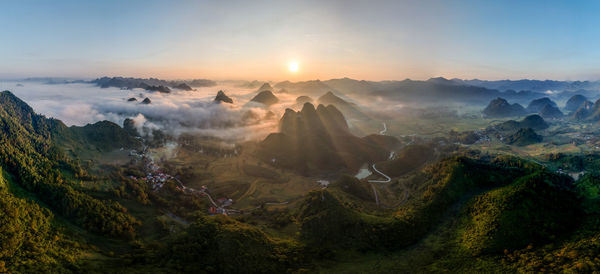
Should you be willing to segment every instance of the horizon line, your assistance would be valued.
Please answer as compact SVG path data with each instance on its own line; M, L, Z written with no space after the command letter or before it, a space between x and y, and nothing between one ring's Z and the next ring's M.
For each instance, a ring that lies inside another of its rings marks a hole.
M279 80L265 79L219 78L198 77L178 78L161 78L154 76L145 77L127 76L118 75L116 76L111 76L104 75L100 76L92 77L87 76L83 77L59 76L32 76L14 77L0 78L0 81L23 81L39 79L81 80L88 81L105 77L112 78L116 77L142 79L154 79L170 81L182 81L199 79L210 80L218 82L229 81L244 81L251 82L256 81L274 83L287 82L295 83L315 81L323 81L347 79L356 81L377 82L387 82L416 81L426 81L434 79L444 80L453 81L451 80L474 81L487 81L491 82L502 81L521 81L525 80L532 81L545 81L568 82L600 82L600 79L593 80L587 79L568 80L531 78L518 78L520 79L510 78L487 79L481 78L461 78L455 77L449 78L442 76L438 76L427 78L422 78L418 79L414 78L394 79L375 80L363 79L359 79L348 77L343 77L324 79L317 78L313 79L293 81L289 79Z

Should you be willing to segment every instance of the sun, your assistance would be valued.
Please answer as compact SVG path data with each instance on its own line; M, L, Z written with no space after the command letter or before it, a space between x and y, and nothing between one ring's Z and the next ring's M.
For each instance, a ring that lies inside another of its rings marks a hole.
M291 61L288 68L290 72L297 72L299 68L299 66L297 62L295 61Z

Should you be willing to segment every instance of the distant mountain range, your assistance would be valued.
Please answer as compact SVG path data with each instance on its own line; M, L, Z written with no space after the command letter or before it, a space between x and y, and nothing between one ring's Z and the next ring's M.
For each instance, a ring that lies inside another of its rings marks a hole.
M345 95L351 95L357 98L379 98L395 101L423 103L446 103L450 102L469 103L486 103L495 98L500 97L520 103L524 103L536 99L548 96L555 100L566 100L575 94L579 94L588 98L597 98L600 91L600 81L571 81L537 80L524 79L520 80L500 80L494 81L474 79L468 80L437 77L423 81L406 79L399 81L369 81L346 78L332 79L324 81L315 80L296 82L284 81L272 84L256 81L222 81L243 88L255 88L259 87L258 92L268 90L274 93L286 93L309 96L316 98L328 92ZM116 87L125 89L140 88L168 93L170 89L190 90L194 87L203 87L216 86L217 82L205 79L183 80L163 80L155 78L102 77L88 82L80 80L70 80L63 78L28 78L23 81L35 81L50 84L92 83L102 87Z
M501 97L517 101L527 101L545 96L545 94L540 92L526 91L512 91L504 92L494 89L472 85L462 84L458 82L441 78L433 78L426 81L417 81L408 79L401 81L371 81L357 80L346 78L340 79L333 79L325 81L316 80L294 83L287 81L281 82L274 85L277 88L283 88L290 93L301 95L318 96L328 92L332 92L338 94L350 95L360 98L382 98L387 100L408 102L425 103L451 102L470 103L486 103L495 98Z
M302 95L316 96L329 92L366 97L377 96L390 100L436 103L437 101L446 102L481 103L499 97L523 103L546 96L551 96L556 99L567 99L576 93L589 97L597 97L600 90L600 81L565 81L543 80L501 80L497 81L477 80L448 79L441 77L436 77L424 81L407 79L400 81L374 81L356 80L348 78L334 79L324 81L316 80L297 82L284 81L275 84L274 88L281 88L291 93Z
M573 91L581 89L587 89L598 90L600 87L600 81L567 81L545 80L532 80L528 79L516 80L500 80L494 81L474 79L472 80L463 80L455 78L447 81L458 84L477 86L503 91L512 90L528 90L536 92L555 91L564 91L566 90Z
M182 80L176 80L170 81L153 78L148 78L146 79L142 78L120 77L102 77L91 81L90 82L102 88L114 87L126 89L140 88L153 91L166 92L166 93L170 92L170 88L174 88L184 90L192 90L192 87L208 87L217 85L215 81L204 79Z

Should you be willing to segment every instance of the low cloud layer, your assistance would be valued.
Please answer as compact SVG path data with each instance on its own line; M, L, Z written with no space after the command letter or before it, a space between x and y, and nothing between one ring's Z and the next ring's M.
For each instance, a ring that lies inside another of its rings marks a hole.
M21 82L22 86L12 83L4 83L4 87L33 107L37 113L62 120L65 124L81 126L103 120L108 120L121 125L126 118L133 118L138 128L160 129L171 135L178 135L184 133L191 133L222 138L231 141L257 140L276 130L278 120L285 107L293 104L295 97L290 95L277 94L281 102L267 109L247 102L255 95L256 90L238 88L231 86L222 86L198 88L194 91L175 91L169 94L139 90L121 90L117 88L107 88L103 89L91 84L69 84L51 85L32 82ZM218 90L223 90L234 100L234 104L216 104L212 102ZM147 96L153 102L147 105L139 103ZM276 114L272 119L265 119L269 110ZM127 99L132 97L138 100L128 103Z

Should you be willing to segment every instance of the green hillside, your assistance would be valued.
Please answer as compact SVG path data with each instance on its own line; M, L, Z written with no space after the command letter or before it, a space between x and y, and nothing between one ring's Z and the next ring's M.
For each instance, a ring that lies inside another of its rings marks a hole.
M551 169L554 165L592 169L598 164L595 156L559 155L547 156L552 165L546 166L513 156L489 154L453 146L440 150L430 143L413 144L397 149L402 143L393 137L369 136L360 139L350 134L341 114L334 108L308 106L304 113L290 112L282 121L282 133L273 135L255 146L261 159L252 158L256 151L251 151L231 169L218 173L218 156L202 155L203 166L187 164L178 169L174 161L162 162L165 172L180 174L182 179L198 179L210 183L217 176L228 176L226 183L216 183L215 192L233 188L237 199L249 196L258 188L272 185L269 191L281 191L278 186L297 187L287 181L313 180L314 187L285 202L262 202L256 207L247 207L230 216L211 216L206 209L211 205L209 199L182 190L177 180L167 179L159 192L149 182L137 179L146 175L146 159L133 160L123 164L102 164L101 173L90 166L82 167L79 162L81 153L100 155L122 148L135 149L141 146L135 132L109 122L101 122L83 127L67 127L61 122L37 114L26 104L7 91L0 93L0 163L3 171L0 180L0 270L14 272L173 272L196 273L264 272L269 273L296 272L460 272L477 270L494 272L583 271L598 270L600 195L600 175L589 172L576 181ZM348 169L367 159L372 152L379 168L393 179L388 183L375 183L342 174L326 186L317 187L313 179L297 175L311 166L333 168L342 163ZM286 166L284 161L263 165L271 158L260 154L283 152L301 155ZM311 141L314 148L305 152L292 147L284 139L280 145L270 138L292 138L297 142ZM392 149L399 153L391 160L385 160ZM248 177L236 178L236 170ZM293 163L307 164L298 170ZM321 138L310 137L309 130Z

